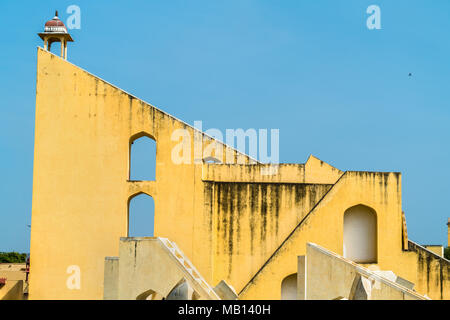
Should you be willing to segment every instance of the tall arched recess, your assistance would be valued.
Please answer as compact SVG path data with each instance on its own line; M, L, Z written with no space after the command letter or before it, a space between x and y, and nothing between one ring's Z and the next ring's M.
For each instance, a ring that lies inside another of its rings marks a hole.
M375 211L371 208L364 205L356 205L346 210L344 214L343 239L343 249L344 257L357 263L377 263L377 216Z
M150 135L144 132L134 135L130 138L129 147L129 180L134 181L152 181L156 180L156 142L154 138Z
M297 300L297 273L288 276L284 278L281 284L281 300Z
M128 202L128 237L154 237L154 226L155 208L154 201L152 197L144 193L140 193L131 197Z

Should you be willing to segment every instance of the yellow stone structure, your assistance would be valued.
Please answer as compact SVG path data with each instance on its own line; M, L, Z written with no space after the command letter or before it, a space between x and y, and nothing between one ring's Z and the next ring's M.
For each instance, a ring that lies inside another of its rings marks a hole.
M432 252L442 257L444 256L444 247L441 245L423 245L423 247Z
M0 300L27 300L27 279L26 272L27 268L25 263L0 263Z
M298 257L306 254L307 243L311 242L357 263L371 271L388 270L415 285L415 292L433 299L450 299L450 262L408 239L402 204L401 174L396 172L371 172L341 171L311 155L304 164L262 164L215 140L187 124L42 48L38 48L31 243L29 299L104 299L105 257L119 257L119 239L128 236L130 199L142 193L150 195L155 201L154 237L166 238L175 243L212 287L224 280L234 288L240 299L281 299L287 278L298 273ZM154 181L130 181L130 149L133 141L145 135L156 141L156 177ZM189 153L190 163L173 163L173 153L179 151L180 141ZM218 163L208 163L202 160L211 146L223 147L223 157L213 154ZM78 267L80 283L75 288L67 285L72 266ZM199 160L194 153L197 142L203 142ZM188 135L174 140L173 133L180 129Z

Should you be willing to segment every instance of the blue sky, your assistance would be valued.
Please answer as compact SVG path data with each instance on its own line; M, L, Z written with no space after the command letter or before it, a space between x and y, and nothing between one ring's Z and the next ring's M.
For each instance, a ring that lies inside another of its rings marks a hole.
M29 227L31 215L36 62L36 46L43 45L36 33L42 31L44 24L58 8L62 21L67 20L66 8L73 3L81 8L81 29L70 31L76 42L69 44L68 55L70 61L154 105L191 124L196 120L202 120L204 129L217 128L225 132L225 128L280 128L280 161L303 163L311 153L343 170L400 171L403 175L403 208L406 214L410 239L423 243L446 244L446 222L450 212L445 203L449 196L450 130L450 82L449 1L377 0L309 0L147 1L4 1L0 5L0 25L5 35L0 45L0 83L2 102L0 109L0 174L2 180L0 194L0 251L15 250L27 252L29 248ZM381 8L381 30L368 30L366 8L374 3ZM145 205L137 203L136 210L143 212Z

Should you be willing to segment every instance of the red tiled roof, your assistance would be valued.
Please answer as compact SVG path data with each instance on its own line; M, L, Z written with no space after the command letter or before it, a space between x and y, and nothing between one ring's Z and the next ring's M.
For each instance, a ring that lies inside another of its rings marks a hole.
M51 20L47 21L45 24L45 32L67 32L67 29L63 22L58 18L58 12L56 11L55 13L55 17Z

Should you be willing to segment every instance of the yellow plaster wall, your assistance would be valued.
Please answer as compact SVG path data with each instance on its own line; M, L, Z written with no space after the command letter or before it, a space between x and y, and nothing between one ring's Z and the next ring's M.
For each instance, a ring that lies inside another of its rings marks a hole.
M25 281L26 279L26 264L24 263L0 263L0 278L6 278L9 280L21 280Z
M450 299L450 262L437 254L409 240L408 247L410 251L415 253L415 270L417 275L415 285L417 290L426 294L433 299Z
M378 260L376 265L368 265L369 269L391 270L398 275L416 284L416 290L421 294L426 294L433 299L450 299L450 291L446 287L442 289L436 281L428 281L424 284L420 279L423 275L418 268L418 262L417 253L413 251L409 252L402 250L402 222L401 199L401 184L400 173L346 172L321 201L268 261L265 265L253 278L240 293L240 299L281 299L281 289L280 284L285 277L297 271L297 256L305 255L305 247L307 242L313 242L342 256L343 240L343 215L345 210L355 205L362 204L372 208L377 212L377 232ZM449 279L445 274L443 281L448 283Z
M311 156L304 165L282 164L268 175L267 166L258 164L227 146L220 161L224 163L231 158L251 165L174 164L171 158L172 148L180 142L170 140L175 129L186 129L190 136L191 160L194 155L194 139L202 139L206 145L212 140L181 121L46 51L38 49L35 143L31 241L31 267L29 295L31 299L101 299L103 295L104 260L106 256L119 256L119 237L126 237L128 228L128 204L131 197L140 193L148 193L155 201L155 236L168 238L175 242L212 287L224 278L247 299L280 299L280 283L284 277L297 271L297 255L304 255L306 242L313 242L342 255L343 212L351 206L363 204L375 209L378 219L378 265L369 267L392 271L417 285L417 290L430 296L449 298L447 287L434 284L429 274L424 282L417 251L402 251L404 227L402 219L400 174L394 173L343 172ZM146 135L156 140L156 181L128 181L130 139ZM66 271L70 265L80 266L82 288L69 290L65 283L70 275ZM448 272L442 280L448 284Z
M264 263L295 227L313 207L330 189L332 185L320 184L264 183L260 184L252 183L229 183L218 182L210 184L213 191L210 196L212 204L214 243L214 274L213 278L214 284L223 279L232 284L237 291L241 290L251 277Z
M133 238L121 238L119 247L118 286L118 299L123 300L133 300L151 290L162 297L167 297L171 291L181 280L185 279L189 285L196 293L198 300L213 299L220 299L211 287L207 285L202 277L184 254L171 242L167 239L152 237L135 237Z
M203 164L202 178L204 181L227 182L267 183L298 183L321 184L334 184L344 172L335 168L315 157L311 155L305 164L280 164L276 165L266 164L258 164L242 165L236 164L232 165L226 164Z
M22 280L7 280L5 285L0 285L0 300L24 300L24 294L23 287L24 281Z
M127 236L128 224L127 211L128 202L131 196L144 192L153 197L155 202L155 236L167 237L177 243L208 281L212 278L210 221L205 219L203 212L202 166L191 164L175 165L171 159L172 148L180 142L170 140L175 129L186 129L190 135L191 154L194 150L194 129L186 124L50 53L38 47L36 110L31 242L30 299L101 299L103 295L103 274L104 256L118 256L118 238ZM156 181L129 182L129 151L130 139L144 134L156 139ZM66 285L68 275L65 270L72 265L79 265L81 273L81 288L69 290ZM238 152L226 147L223 155L230 154L236 159Z
M443 257L444 253L444 247L441 245L423 245L423 247L432 252L441 257Z

